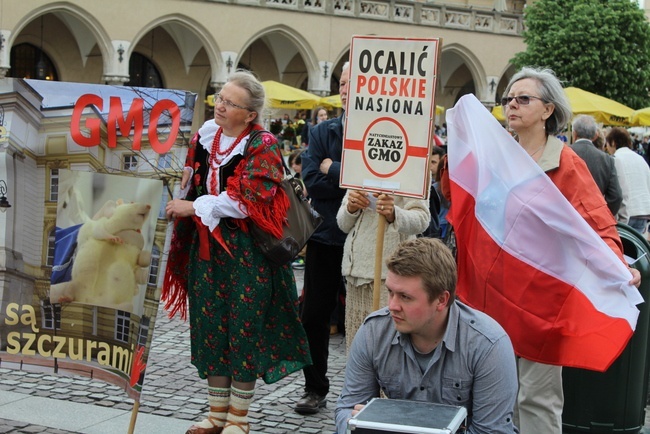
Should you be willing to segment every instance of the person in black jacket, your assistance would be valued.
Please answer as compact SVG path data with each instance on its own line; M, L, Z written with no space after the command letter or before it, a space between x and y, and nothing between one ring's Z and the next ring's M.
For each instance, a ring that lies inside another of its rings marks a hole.
M429 200L429 207L431 216L431 220L429 226L422 234L422 236L433 238L442 238L439 215L441 208L441 199L436 188L436 183L439 182L438 176L438 166L445 153L443 149L436 145L433 144L429 161L429 168L431 176L431 186Z
M329 391L329 380L327 376L330 328L330 317L336 306L338 297L344 290L341 268L344 244L346 236L337 226L336 215L346 191L339 187L343 139L343 125L345 117L345 112L340 117L324 121L310 129L309 146L302 156L302 175L314 209L322 216L323 221L307 243L303 296L303 307L301 318L308 339L313 365L302 369L305 379L305 393L295 406L296 413L304 414L316 414L326 405L326 397ZM347 97L349 72L347 62L343 67L340 80L340 93L344 107Z
M309 143L309 132L313 127L322 122L328 119L328 114L327 109L321 106L318 106L312 110L312 118L306 121L302 129L301 134L302 148L308 147Z
M593 117L588 115L580 115L575 117L572 123L573 139L574 143L570 146L585 162L600 191L603 195L611 212L616 217L623 199L622 191L618 179L614 158L604 152L597 149L592 142L598 135L598 127Z

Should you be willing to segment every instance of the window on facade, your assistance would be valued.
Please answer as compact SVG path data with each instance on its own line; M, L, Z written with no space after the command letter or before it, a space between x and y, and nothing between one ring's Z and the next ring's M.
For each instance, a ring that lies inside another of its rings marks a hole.
M59 169L51 169L50 174L50 201L57 201L58 199L59 177Z
M41 299L41 317L42 321L41 328L51 330L53 331L55 324L58 331L61 327L61 304L45 304Z
M151 285L157 285L158 276L160 259L160 251L158 247L154 245L152 249L151 260L149 275L148 284Z
M137 170L138 160L136 155L132 154L126 154L124 155L123 156L123 170L132 171L133 171Z
M163 88L162 78L156 66L146 57L136 52L131 54L129 62L129 75L130 81L125 84L128 86L133 86L157 88Z
M54 263L55 249L55 229L52 229L48 235L47 244L47 251L46 264L48 267L52 267Z
M165 187L164 185L161 200L158 216L159 219L166 219L166 205L169 199L169 196L166 185Z
M39 48L29 43L23 43L12 47L10 54L10 62L11 68L7 75L8 77L32 79L40 79L58 81L58 75L49 56Z
M170 153L167 153L159 155L158 162L158 168L162 169L166 169L171 167L172 154Z
M140 324L140 327L138 335L137 345L140 346L145 347L146 345L147 340L149 331L150 319L150 318L146 316L142 316Z
M128 342L129 338L130 328L131 323L130 316L129 312L117 310L116 312L115 335L115 339L122 342Z

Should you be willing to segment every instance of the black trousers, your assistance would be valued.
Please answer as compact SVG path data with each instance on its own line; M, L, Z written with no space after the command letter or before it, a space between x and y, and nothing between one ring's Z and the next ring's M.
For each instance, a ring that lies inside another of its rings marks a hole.
M305 390L323 396L329 392L329 380L327 376L329 349L330 325L330 317L337 304L338 296L345 291L341 271L343 252L343 246L328 245L313 241L309 241L307 245L301 318L308 339L313 365L303 368L305 380Z

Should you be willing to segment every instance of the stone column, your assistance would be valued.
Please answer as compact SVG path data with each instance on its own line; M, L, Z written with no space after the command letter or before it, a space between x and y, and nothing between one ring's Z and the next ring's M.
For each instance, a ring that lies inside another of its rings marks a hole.
M212 70L212 79L211 84L215 89L216 93L220 90L226 82L228 77L237 70L237 61L240 55L236 52L230 51L222 51L221 56L222 62L217 65L213 65Z
M322 96L329 96L331 92L331 85L330 87L332 73L333 63L328 61L319 61L319 72L318 76L314 77L310 77L309 82L309 87L308 91L314 94Z
M486 79L485 93L485 97L481 99L484 104L490 108L492 108L495 104L496 98L496 94L499 81L499 77L495 76L487 76Z
M0 79L5 78L7 73L10 68L10 47L8 47L7 42L11 34L11 30L0 29Z
M105 60L105 72L102 79L108 84L113 85L123 85L130 80L129 73L129 57L128 57L130 45L131 45L129 41L119 40L113 40L112 43L113 50L109 58Z

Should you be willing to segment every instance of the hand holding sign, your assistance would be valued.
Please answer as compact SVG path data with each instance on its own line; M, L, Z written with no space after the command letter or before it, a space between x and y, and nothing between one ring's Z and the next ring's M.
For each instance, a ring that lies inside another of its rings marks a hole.
M377 212L385 217L388 222L391 223L395 220L395 216L394 197L390 195L383 193L382 194L374 193L377 198L377 202L376 207Z
M350 189L348 193L347 211L351 213L355 213L360 210L368 208L375 210L379 214L384 216L389 223L392 223L395 219L395 214L394 197L390 195L382 193L370 193L363 191Z

